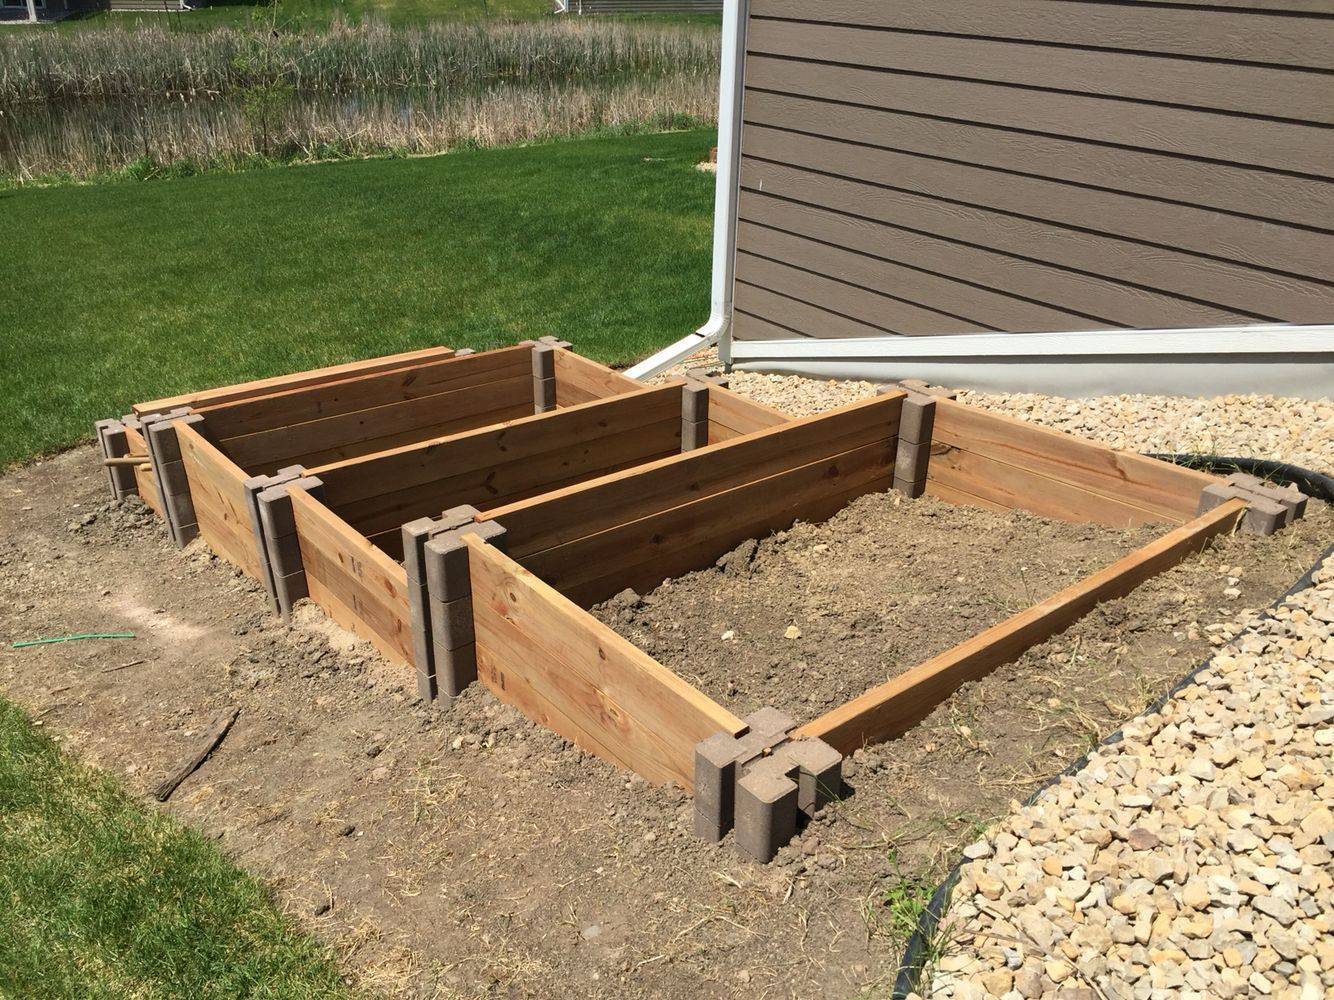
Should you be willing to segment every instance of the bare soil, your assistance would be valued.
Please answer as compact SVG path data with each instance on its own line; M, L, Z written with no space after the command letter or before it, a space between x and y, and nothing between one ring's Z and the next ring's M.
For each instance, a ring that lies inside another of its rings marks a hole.
M953 505L927 497L911 502L892 492L860 497L822 525L800 524L762 540L747 542L721 558L714 568L669 581L642 597L629 590L595 608L593 613L684 678L741 716L768 704L804 723L1098 570L1162 533L1150 527L1128 531L1051 521L1023 511L1004 514Z
M446 713L417 704L409 678L306 606L289 627L268 614L259 588L210 555L201 542L177 552L153 517L136 504L110 505L92 449L83 448L0 477L0 692L22 705L73 753L122 775L130 787L210 835L234 860L270 879L281 902L307 927L342 950L350 978L375 990L413 997L846 997L889 984L902 938L885 898L937 876L979 824L1067 764L1209 653L1209 624L1268 603L1311 563L1332 534L1329 510L1315 504L1304 523L1269 540L1239 536L1094 613L1066 633L955 696L906 737L857 756L848 766L852 796L815 820L775 864L760 868L690 836L690 802L678 790L649 788L523 719L475 686ZM1066 536L1071 553L1045 542L1038 559L1030 527L1019 523L1003 552L977 551L960 574L975 587L985 563L1046 566L1039 591L1067 581L1063 567L1085 544L1127 548L1132 539ZM704 649L727 629L716 601L726 569L678 582L659 622ZM856 646L861 670L887 672L953 640L914 624L910 591L895 583L901 626L882 626L887 656L874 665L871 638ZM774 625L799 623L801 658L829 677L849 643L842 623L782 608L789 591L771 593ZM242 714L220 750L162 806L147 793L192 750L200 731L229 705ZM816 545L848 546L835 527L798 527L758 560L761 590L782 565L793 576ZM963 553L946 548L915 561L909 580L935 580L922 594L950 606L937 559L957 568ZM752 674L734 703L791 698L780 671ZM69 633L132 630L138 637L13 649L10 642ZM996 615L1029 599L1021 582L995 586ZM757 646L774 641L763 628L733 630ZM980 629L993 610L983 602L963 631ZM820 698L839 697L837 684L815 685ZM648 624L652 600L634 614ZM875 610L875 595L855 599Z

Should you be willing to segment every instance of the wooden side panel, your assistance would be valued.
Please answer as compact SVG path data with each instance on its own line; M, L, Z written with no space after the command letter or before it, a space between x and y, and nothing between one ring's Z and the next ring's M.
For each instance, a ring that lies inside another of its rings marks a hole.
M723 388L715 386L709 389L709 416L708 443L713 444L789 422L793 417L781 411Z
M1176 529L1103 570L866 693L799 729L798 735L823 739L846 755L861 746L886 740L905 732L928 714L963 683L979 678L1072 624L1101 602L1124 596L1140 584L1203 549L1211 538L1234 529L1245 509L1243 501L1230 501Z
M213 437L224 442L244 435L416 399L485 384L529 373L532 353L525 347L512 347L471 355L434 360L381 372L337 379L311 386L285 389L245 400L200 407L207 416Z
M264 576L243 484L247 476L245 472L189 425L177 422L175 427L200 533L213 551L256 580L263 580Z
M891 488L896 438L891 434L870 445L794 467L726 491L691 501L683 495L680 505L526 557L524 565L580 606L589 606L629 588L643 594L665 580L712 564L719 556L749 538L760 538L789 527L796 521L818 522L831 517L857 496Z
M1200 491L1219 477L1093 443L1010 417L994 414L950 400L937 401L932 453L928 473L928 491L937 486L976 496L1005 508L1019 507L1066 521L1089 521L1120 527L1151 523L1180 524L1196 516Z
M658 784L673 782L693 792L693 748L697 742L721 730L735 734L743 731L741 720L702 694L493 547L471 537L468 541L480 680L499 698L593 754Z
M554 352L557 406L564 407L643 389L643 383L565 349L557 348Z
M342 463L316 470L325 483L326 504L367 536L396 529L406 521L458 505L497 506L680 452L681 422L681 386L679 382L511 421L388 453Z
M384 450L408 442L512 419L532 412L532 380L530 371L490 383L274 429L231 439L225 444L238 463L253 472L270 472L289 463L313 466Z
M290 492L310 598L343 627L374 644L390 660L411 665L413 661L406 570L387 555L374 547L319 501L301 489Z
M509 530L508 551L521 561L535 553L675 508L687 503L896 437L904 393L890 393L781 425L528 500L489 510L484 516L499 521Z
M434 347L302 372L268 378L135 404L132 410L139 414L158 412L182 406L201 407L246 399L281 390L310 386L353 376L408 367L424 362L453 356L453 349L445 347Z

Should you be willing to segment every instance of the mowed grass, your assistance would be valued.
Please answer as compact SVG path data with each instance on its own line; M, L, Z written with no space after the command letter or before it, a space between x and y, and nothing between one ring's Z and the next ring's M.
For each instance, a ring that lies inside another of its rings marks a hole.
M605 138L405 160L368 160L151 182L0 191L0 237L9 265L0 288L0 467L89 438L93 420L125 413L135 401L438 344L485 349L554 333L587 356L616 365L644 356L703 323L708 307L713 176L694 169L715 139L710 129L650 136Z
M66 758L14 705L0 698L0 996L19 998L167 997L214 998L326 998L350 996L328 952L282 917L259 882L227 862L214 846L164 815L141 809L111 777Z

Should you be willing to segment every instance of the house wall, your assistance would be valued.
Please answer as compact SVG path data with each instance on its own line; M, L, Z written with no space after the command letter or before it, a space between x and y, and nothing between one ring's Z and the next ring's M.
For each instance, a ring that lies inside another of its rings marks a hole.
M1211 326L1334 321L1334 4L1327 0L1204 0L1189 8L1154 0L1112 3L1053 0L750 0L747 30L733 336L738 340Z

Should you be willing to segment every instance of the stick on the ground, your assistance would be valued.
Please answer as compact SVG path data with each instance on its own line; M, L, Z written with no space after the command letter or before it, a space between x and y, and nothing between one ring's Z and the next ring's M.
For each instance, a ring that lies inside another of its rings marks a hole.
M226 736L239 714L239 708L234 707L224 712L205 735L194 753L160 784L154 794L158 801L165 802L180 784L196 770L200 767Z
M103 669L101 672L106 673L114 672L142 664L147 661L142 659L138 659L119 665Z

